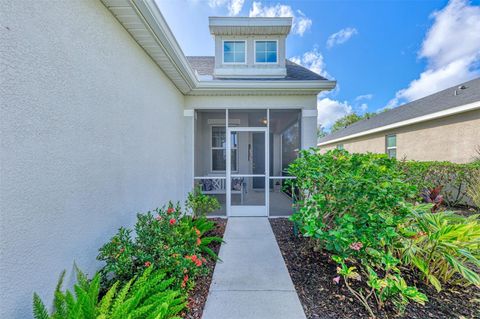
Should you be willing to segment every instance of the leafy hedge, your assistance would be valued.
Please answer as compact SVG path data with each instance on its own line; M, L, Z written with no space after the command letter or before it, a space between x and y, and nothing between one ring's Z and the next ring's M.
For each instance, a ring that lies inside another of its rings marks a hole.
M475 173L480 171L480 161L464 164L460 164L448 162L428 161L429 162L411 161L403 161L398 163L405 174L405 180L409 183L416 186L420 192L426 189L431 189L438 186L443 186L441 193L443 196L444 202L447 206L452 207L462 204L466 204L473 205L472 199L468 195L468 189Z
M452 283L452 277L459 283L480 286L478 271L480 264L480 222L477 215L466 218L449 212L431 213L431 204L413 205L419 194L416 184L422 187L430 187L421 177L416 183L411 184L414 168L406 173L405 167L422 168L427 166L399 162L382 154L351 154L343 150L332 150L322 155L318 150L301 151L300 157L289 166L289 173L297 178L290 181L297 190L297 212L291 217L304 237L310 237L317 248L331 253L333 261L338 263L337 271L350 291L374 317L370 304L374 299L381 308L386 304L392 304L399 312L403 312L411 300L423 304L428 298L413 286L409 286L402 276L402 269L418 270L419 277L440 291L442 282ZM367 289L358 288L352 281L367 282ZM455 167L458 178L467 174ZM333 281L340 283L340 276Z

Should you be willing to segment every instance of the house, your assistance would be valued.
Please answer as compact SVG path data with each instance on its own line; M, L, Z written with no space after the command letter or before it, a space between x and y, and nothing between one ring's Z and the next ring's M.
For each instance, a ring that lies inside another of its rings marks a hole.
M364 152L385 153L392 157L423 161L449 161L459 163L471 162L480 146L480 78L478 78L455 86L387 111L377 114L370 118L354 123L319 140L318 147L323 150L339 148L352 152Z
M285 59L286 40L292 24L291 18L210 18L209 25L216 47L214 57L186 57L153 0L123 0L79 1L2 2L1 44L0 124L2 135L1 151L0 318L27 318L31 316L31 298L34 290L48 302L61 269L68 269L66 283L71 283L73 262L91 274L102 265L92 262L100 246L108 240L120 226L134 224L136 212L144 212L172 200L182 202L195 184L201 185L203 191L219 197L224 206L217 214L225 216L264 216L288 213L289 198L281 188L286 177L284 169L297 155L299 149L315 146L317 121L316 102L318 92L333 89L335 83Z

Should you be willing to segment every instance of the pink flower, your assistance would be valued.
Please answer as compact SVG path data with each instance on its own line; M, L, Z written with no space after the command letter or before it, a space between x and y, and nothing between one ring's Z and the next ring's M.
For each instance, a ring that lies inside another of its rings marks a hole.
M172 218L172 220L171 218L169 222L170 224L171 225L172 225L176 223L176 220Z
M157 221L161 221L162 219L162 217L161 216L157 216L156 219Z
M170 214L176 211L175 210L173 207L169 207L167 210L167 214Z
M340 280L340 276L335 277L333 278L333 282L336 284L339 284Z
M364 245L360 242L357 242L353 243L349 246L352 250L359 251L363 246Z
M146 261L144 265L146 266L144 267L150 267L151 266L151 262L150 261Z

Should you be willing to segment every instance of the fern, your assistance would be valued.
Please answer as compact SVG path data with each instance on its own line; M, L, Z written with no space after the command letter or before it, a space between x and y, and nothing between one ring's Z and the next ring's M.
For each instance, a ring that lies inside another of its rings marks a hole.
M37 319L49 319L50 317L46 308L40 297L35 293L34 292L33 301L33 310L34 318Z

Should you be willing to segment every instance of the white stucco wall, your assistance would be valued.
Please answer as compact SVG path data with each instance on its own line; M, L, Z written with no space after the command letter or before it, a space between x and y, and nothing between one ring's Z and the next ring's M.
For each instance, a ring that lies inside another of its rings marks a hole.
M91 274L101 265L95 259L99 248L123 225L131 225L136 219L135 214L162 205L168 200L184 200L184 132L183 97L159 69L99 1L18 1L0 0L0 73L1 184L0 189L0 318L30 318L32 295L35 290L49 305L60 270L68 269L67 282L72 283L71 270L74 261L84 270Z

